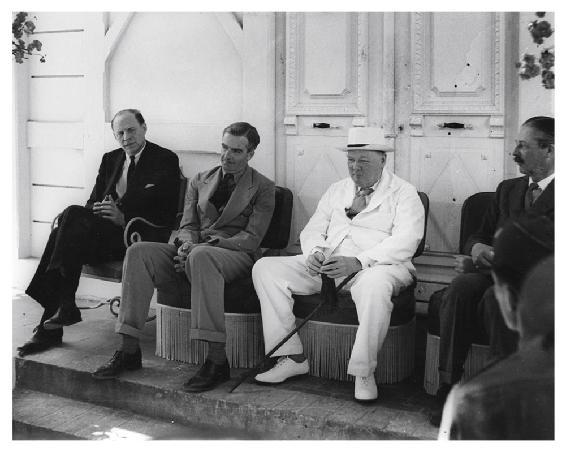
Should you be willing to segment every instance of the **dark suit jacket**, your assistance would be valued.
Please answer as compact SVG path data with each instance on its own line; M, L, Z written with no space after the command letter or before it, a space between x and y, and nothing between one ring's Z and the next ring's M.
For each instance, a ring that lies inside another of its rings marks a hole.
M545 350L532 344L525 349L521 348L513 355L487 368L466 383L455 387L446 404L453 409L452 423L449 428L450 439L464 440L554 440L554 349Z
M133 217L142 217L154 223L165 226L173 227L175 220L178 204L180 178L178 157L175 153L146 140L146 145L136 167L131 185L117 205L124 214L126 223ZM115 193L115 184L120 178L125 160L125 151L120 148L104 154L95 184L89 199L86 204L86 208L92 208L93 203L102 201L107 194Z
M479 230L468 238L464 250L465 254L470 254L472 248L475 243L482 243L492 246L494 235L498 228L504 224L506 220L519 218L526 213L546 216L554 221L554 179L546 188L537 199L531 208L526 212L524 206L524 201L529 182L527 176L506 180L500 183L497 188L495 197L484 216Z
M211 170L197 174L190 181L185 197L184 212L177 235L171 236L170 243L177 237L181 240L196 243L202 242L208 237L219 238L218 246L224 248L248 253L255 258L260 257L260 244L269 226L275 205L275 183L251 167L247 167L238 182L221 215L209 200L216 189L220 180L221 167L217 166Z

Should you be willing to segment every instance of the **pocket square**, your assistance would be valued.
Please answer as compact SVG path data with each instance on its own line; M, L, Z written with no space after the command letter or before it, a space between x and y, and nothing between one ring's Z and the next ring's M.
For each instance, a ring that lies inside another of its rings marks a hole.
M144 188L145 189L147 189L155 186L155 184L149 183L150 184L146 184Z

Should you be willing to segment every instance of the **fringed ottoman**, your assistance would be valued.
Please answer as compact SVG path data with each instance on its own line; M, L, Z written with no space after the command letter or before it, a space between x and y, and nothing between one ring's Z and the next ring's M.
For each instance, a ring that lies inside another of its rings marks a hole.
M225 323L227 339L226 344L226 350L229 363L231 368L252 368L264 357L264 347L259 300L255 294L251 278L247 278L225 286ZM175 305L178 301L169 294L158 290L157 294L156 317L156 355L162 358L196 364L204 363L206 357L208 345L205 341L189 340L189 333L191 322L190 295L188 291L183 298L187 301L188 306L184 307Z
M310 375L344 381L354 381L354 377L347 374L347 368L358 325L357 313L349 292L341 291L338 295L338 308L334 309L324 305L299 333L310 365ZM382 347L378 354L375 376L378 384L396 383L410 376L414 369L415 347L415 333L416 327L414 290L415 284L411 286L392 298L393 308L389 329ZM294 312L298 319L306 317L321 300L319 295L295 296Z
M439 336L428 332L427 339L425 364L424 385L425 390L428 394L435 395L439 386L439 375L438 371L439 351ZM466 381L475 375L485 367L489 359L489 348L487 345L473 344L472 345L464 365L464 374L461 381Z
M348 292L340 292L337 310L324 307L301 329L300 334L310 365L310 375L345 381L353 381L353 377L346 373L351 350L357 329L357 318L354 305ZM225 290L225 316L227 339L226 347L228 360L232 368L252 368L265 356L259 303L250 279L228 285ZM411 375L414 367L415 325L415 303L413 286L393 298L394 306L390 327L383 346L378 355L378 366L376 372L377 383L395 383ZM204 341L189 341L190 318L191 312L190 308L167 305L169 301L166 295L158 292L156 346L156 355L163 358L196 364L204 363L208 346ZM318 295L296 296L294 310L298 323L321 301Z

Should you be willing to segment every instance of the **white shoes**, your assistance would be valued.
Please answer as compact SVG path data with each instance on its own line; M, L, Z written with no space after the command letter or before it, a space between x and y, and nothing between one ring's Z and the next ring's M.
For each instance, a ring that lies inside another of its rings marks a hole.
M377 387L373 373L367 377L363 377L355 376L355 393L354 397L356 401L361 402L372 402L378 399L378 391Z
M302 363L298 363L286 356L281 356L273 368L265 372L255 376L255 380L260 383L269 384L275 384L280 383L289 378L307 374L309 371L309 366L307 358Z

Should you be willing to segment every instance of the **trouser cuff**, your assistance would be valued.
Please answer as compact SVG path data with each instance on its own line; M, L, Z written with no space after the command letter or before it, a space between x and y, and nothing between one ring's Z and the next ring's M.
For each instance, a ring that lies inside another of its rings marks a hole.
M135 337L139 339L143 338L143 334L142 330L136 328L118 321L115 328L115 332L120 334L124 334Z

